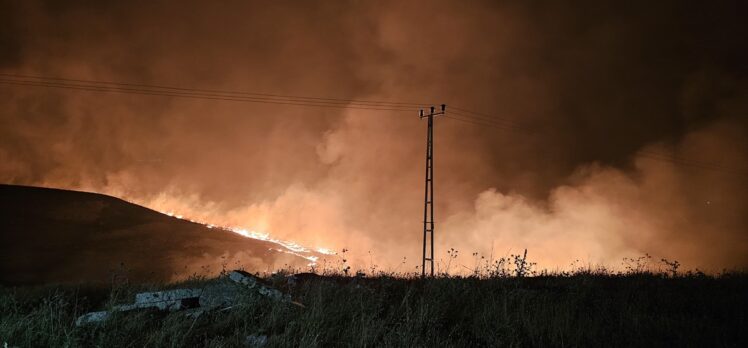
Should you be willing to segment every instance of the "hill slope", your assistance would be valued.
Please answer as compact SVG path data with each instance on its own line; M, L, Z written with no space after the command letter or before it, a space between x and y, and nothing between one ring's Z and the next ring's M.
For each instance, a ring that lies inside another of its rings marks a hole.
M310 262L300 257L271 250L278 249L278 244L245 238L234 233L171 217L117 198L100 194L55 189L8 185L0 185L0 284L34 284L54 282L109 282L113 274L125 274L132 281L157 281L174 279L175 273L182 276L207 269L214 272L220 269L222 263L239 261L250 270L265 270L269 267L287 265L302 267Z

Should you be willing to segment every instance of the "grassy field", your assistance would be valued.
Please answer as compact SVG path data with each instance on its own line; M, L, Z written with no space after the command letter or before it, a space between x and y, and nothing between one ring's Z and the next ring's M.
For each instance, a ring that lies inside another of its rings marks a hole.
M158 286L134 285L109 287L63 286L0 288L0 344L7 343L9 347L179 347L183 346L242 347L248 335L267 335L267 346L556 346L657 346L748 347L748 278L745 273L726 273L718 276L657 274L646 272L619 274L580 271L572 274L540 275L529 277L506 276L417 278L320 276L290 285L280 276L264 278L303 304L305 308L268 299L250 290L243 294L239 305L229 310L208 312L195 319L186 317L184 312L165 313L144 311L122 314L99 326L75 327L75 318L82 313L130 301L136 292L158 288L204 286L214 280L195 279L186 283Z

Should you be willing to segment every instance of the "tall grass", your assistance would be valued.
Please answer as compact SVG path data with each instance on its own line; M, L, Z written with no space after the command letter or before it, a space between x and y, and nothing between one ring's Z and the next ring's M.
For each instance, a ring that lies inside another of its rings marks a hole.
M201 286L212 281L207 279L192 279L189 284L147 285L117 285L110 287L64 286L0 288L0 343L21 347L194 347L242 347L248 335L267 335L270 346L571 346L748 346L748 278L745 273L728 273L712 276L696 273L656 273L638 270L615 274L598 270L581 269L577 272L528 274L508 273L503 268L495 268L497 273L482 276L456 277L445 276L429 279L394 277L381 274L374 277L335 275L313 277L291 286L279 275L265 279L291 294L304 308L270 300L250 291L243 293L239 305L229 310L208 312L196 318L187 317L184 312L166 313L146 311L119 314L100 326L76 327L73 321L82 313L129 301L136 292L162 287ZM527 262L522 257L504 262Z

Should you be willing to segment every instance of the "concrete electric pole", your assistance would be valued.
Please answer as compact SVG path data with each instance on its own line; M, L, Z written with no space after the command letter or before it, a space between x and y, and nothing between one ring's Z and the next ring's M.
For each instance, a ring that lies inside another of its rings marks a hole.
M427 118L428 122L427 137L426 166L425 191L423 242L422 277L426 277L426 270L427 260L430 270L430 274L433 278L434 272L434 204L433 181L433 120L435 116L441 115L445 114L446 105L442 103L440 112L435 112L435 107L431 106L430 111L428 115L424 115L423 110L420 110L420 119Z

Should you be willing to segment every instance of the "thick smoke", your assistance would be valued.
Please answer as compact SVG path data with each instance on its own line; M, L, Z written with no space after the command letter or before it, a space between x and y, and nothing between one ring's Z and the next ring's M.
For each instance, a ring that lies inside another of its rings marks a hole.
M559 4L444 1L406 2L287 2L230 4L134 2L25 2L0 5L0 72L308 96L441 103L481 111L520 123L528 130L481 127L447 118L436 119L436 168L437 258L447 260L446 247L496 257L529 249L529 257L545 268L566 268L574 259L616 267L622 258L649 253L708 270L748 266L747 204L748 142L747 30L743 25L744 2L712 4L683 1L575 4L573 8ZM425 124L413 113L283 106L9 86L0 84L0 182L97 191L114 195L154 208L218 224L244 226L315 247L348 248L353 266L412 270L420 263L425 137ZM716 171L654 160L641 152L656 152L720 166ZM458 262L470 267L473 260L466 256Z

